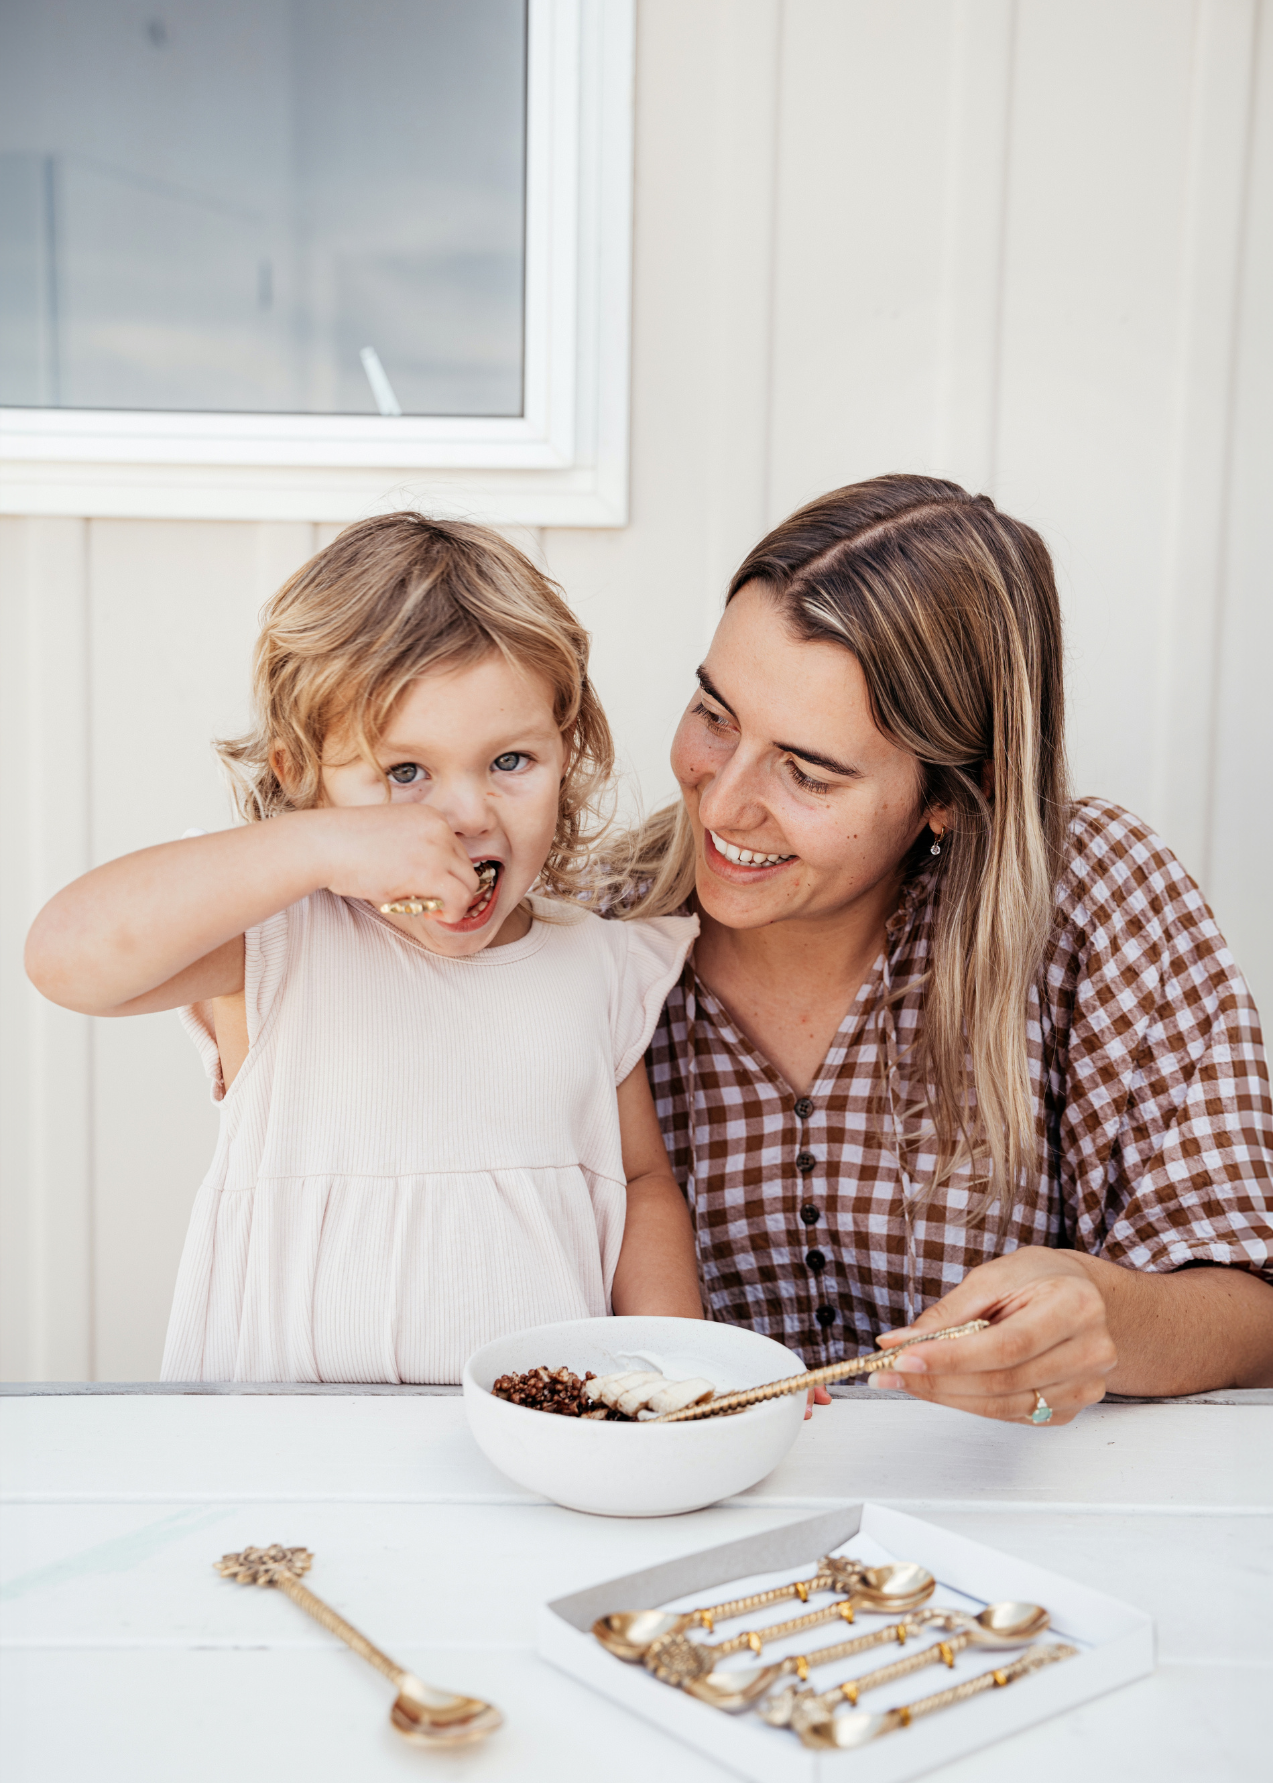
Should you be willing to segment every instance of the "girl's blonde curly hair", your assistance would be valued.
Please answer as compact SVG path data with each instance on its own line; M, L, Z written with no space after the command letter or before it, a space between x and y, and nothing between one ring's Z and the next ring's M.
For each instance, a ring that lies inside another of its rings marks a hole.
M489 528L401 511L353 524L291 577L266 605L253 662L253 721L248 733L215 745L232 779L237 807L248 822L319 804L324 744L335 730L369 761L398 700L417 678L433 669L471 666L496 651L521 672L536 674L551 688L554 715L568 746L556 833L539 885L550 894L574 896L586 880L588 848L598 834L599 807L612 775L614 754L610 728L587 676L589 639L557 589L519 550ZM273 764L287 760L286 786Z

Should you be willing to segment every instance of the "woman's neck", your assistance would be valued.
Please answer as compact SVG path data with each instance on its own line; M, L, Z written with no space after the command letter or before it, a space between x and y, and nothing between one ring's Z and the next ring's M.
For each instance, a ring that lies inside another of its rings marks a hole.
M806 917L753 929L729 929L701 911L701 932L694 949L694 969L701 981L720 999L741 1031L799 1094L810 1089L847 1012L884 946L887 921L899 904L901 878L889 878L847 906L825 916Z

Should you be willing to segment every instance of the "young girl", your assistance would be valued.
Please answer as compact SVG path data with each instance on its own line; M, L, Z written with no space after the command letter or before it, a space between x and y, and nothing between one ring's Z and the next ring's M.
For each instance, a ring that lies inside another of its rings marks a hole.
M695 919L606 922L571 901L582 873L583 823L613 763L608 725L586 677L587 638L555 590L521 553L486 529L397 513L354 525L296 574L267 607L255 659L255 729L220 752L236 775L246 826L153 847L96 869L58 894L36 920L28 945L28 972L51 1000L99 1016L181 1008L221 1104L220 1142L195 1206L181 1264L163 1366L165 1380L455 1382L470 1351L502 1333L549 1321L640 1311L701 1318L690 1219L667 1163L641 1056L698 927Z

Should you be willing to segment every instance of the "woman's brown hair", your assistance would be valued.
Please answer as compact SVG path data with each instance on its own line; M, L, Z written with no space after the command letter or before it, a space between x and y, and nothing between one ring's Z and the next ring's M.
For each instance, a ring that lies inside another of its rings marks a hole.
M566 896L576 891L586 870L587 826L613 770L613 745L607 721L587 676L589 638L554 585L514 546L489 528L402 511L375 517L350 526L290 578L264 608L253 664L254 724L244 736L218 743L218 753L231 774L240 811L250 822L319 802L324 745L335 732L368 761L397 701L418 677L432 670L469 666L497 651L519 670L539 675L551 690L554 715L568 746L556 836L540 881L545 890ZM286 785L275 763L287 763Z
M769 590L799 638L845 646L861 664L878 729L919 763L918 808L946 807L950 817L937 874L935 929L912 1080L925 1084L926 1121L935 1139L937 1166L915 1205L930 1201L955 1168L972 1158L981 1186L967 1217L982 1220L997 1203L1000 1219L1037 1184L1040 1162L1027 1052L1027 1011L1053 921L1055 887L1065 856L1069 801L1065 760L1061 617L1050 556L1038 533L950 481L894 474L834 491L792 514L755 547L732 578L727 599L752 582ZM657 814L634 841L624 872L642 891L625 914L656 915L685 900L694 884L693 838L681 807ZM931 835L925 830L906 865L911 874L930 861Z

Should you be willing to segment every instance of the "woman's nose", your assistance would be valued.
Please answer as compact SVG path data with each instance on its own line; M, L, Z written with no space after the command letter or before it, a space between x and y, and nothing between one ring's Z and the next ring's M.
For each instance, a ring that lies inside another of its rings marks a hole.
M711 777L699 784L699 816L706 827L718 830L753 827L764 819L765 811L759 793L756 768L741 758L741 752L736 750L724 761L719 764Z

